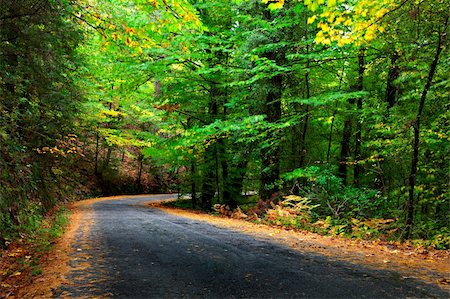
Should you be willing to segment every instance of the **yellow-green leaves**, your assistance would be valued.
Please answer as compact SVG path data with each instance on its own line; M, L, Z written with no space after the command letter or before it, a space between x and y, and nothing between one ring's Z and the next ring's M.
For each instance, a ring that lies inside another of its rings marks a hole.
M261 1L265 4L269 3L268 8L272 10L279 9L281 9L284 5L285 0L270 1L268 0L263 0Z
M386 24L382 21L387 13L396 7L396 0L360 0L356 1L346 0L299 0L313 13L307 20L307 24L312 24L317 23L317 27L320 29L315 38L315 42L319 44L329 45L335 43L339 46L343 46L347 44L354 44L359 45L370 42L376 38L378 33L384 32ZM261 1L266 4L270 2L268 9L278 9L283 7L285 1L281 0L275 1L263 0Z
M383 24L382 19L395 5L395 0L383 0L375 1L361 0L356 2L344 0L332 0L325 3L321 0L308 1L303 1L310 11L316 13L308 19L308 24L311 24L318 20L317 26L320 30L316 36L315 42L321 44L326 44L336 43L340 46L348 44L353 44L360 45L364 43L370 42L376 38L378 32L383 32L385 24Z

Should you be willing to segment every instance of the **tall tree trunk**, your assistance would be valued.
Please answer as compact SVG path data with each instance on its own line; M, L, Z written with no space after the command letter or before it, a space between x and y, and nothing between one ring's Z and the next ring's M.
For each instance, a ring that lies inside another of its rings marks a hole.
M94 173L97 177L98 173L98 166L99 148L99 134L98 130L99 128L97 125L96 135L96 139L95 156Z
M362 123L361 116L363 101L362 97L357 98L357 113L356 122L355 145L355 153L354 176L354 185L359 187L360 180L360 176L362 168L359 162L361 159L361 150L362 128ZM365 48L361 47L359 51L358 60L358 80L356 88L358 91L362 91L364 87L363 82L365 66L364 55L365 57Z
M352 132L352 120L350 116L346 116L344 123L343 133L342 137L341 146L341 151L339 164L338 169L338 176L342 179L342 183L347 186L347 168L350 152L350 144Z
M140 193L143 191L142 184L142 179L143 161L143 155L141 154L139 154L138 159L138 174L136 180L137 192Z
M404 238L410 238L414 221L414 190L416 179L419 156L420 130L421 118L427 95L432 83L432 81L436 71L440 55L444 47L449 17L447 17L445 22L444 29L439 35L435 55L430 67L426 83L422 92L416 118L413 124L414 135L412 159L411 164L411 169L409 177L409 192L407 204L406 233Z
M300 148L300 154L299 167L302 168L304 167L306 154L306 143L305 145L306 140L306 136L308 127L309 117L310 108L309 105L306 105L305 110L305 115L304 119L301 133Z
M213 167L216 153L214 145L209 145L206 149L204 155L204 159L203 164L205 165L202 178L202 188L200 197L202 209L206 210L210 210L212 206L212 202L215 194L215 167Z
M306 105L305 110L305 114L302 131L301 137L300 152L300 158L299 167L303 169L306 155L306 143L305 145L307 131L308 127L309 117L309 109L310 109L309 105ZM306 46L306 53L307 57L306 62L306 71L304 75L305 85L305 99L309 99L311 95L310 88L310 80L309 76L310 68L309 47L309 43ZM309 38L309 33L307 21L308 17L307 18L307 13L305 10L305 37L307 41Z
M327 153L326 160L328 164L330 161L331 155L331 151L332 141L333 133L335 118L337 111L338 110L334 110L333 113L332 118L329 135L328 140Z
M161 92L161 82L157 79L155 79L154 82L154 97L156 98L160 96Z
M278 181L280 172L280 146L276 144L262 153L262 166L263 170L261 174L260 181L261 186L260 189L260 195L262 199L271 199L273 194L279 191L279 189L276 183ZM267 120L272 123L277 122L281 117L281 106L282 84L282 75L276 75L269 79L269 90L266 96L264 106L264 112L267 116ZM267 54L268 59L275 60L275 53L271 52Z
M108 145L107 146L107 153L105 158L103 162L102 169L103 171L107 169L109 167L110 159L111 161L112 147Z
M197 199L196 180L196 164L195 159L192 159L191 162L191 199L192 207L194 210L197 206Z
M216 191L217 179L217 152L216 148L215 143L210 142L204 153L204 158L203 162L205 166L202 179L201 204L203 209L207 210L211 209L212 205L212 201ZM211 122L218 117L218 98L220 95L220 91L218 86L214 83L212 83L210 89L210 97L209 102L208 113L210 117Z

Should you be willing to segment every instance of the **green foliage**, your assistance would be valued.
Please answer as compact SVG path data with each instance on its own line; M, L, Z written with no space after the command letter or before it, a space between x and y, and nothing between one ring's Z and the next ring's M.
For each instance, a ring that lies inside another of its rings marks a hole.
M13 228L22 225L25 231L32 231L42 221L40 214L47 212L59 201L69 194L62 191L61 185L72 186L69 182L76 170L67 168L73 159L79 157L77 137L73 134L76 130L76 122L82 98L75 84L75 70L80 64L81 60L76 51L76 47L82 39L82 33L72 17L77 10L67 2L51 1L15 1L5 0L0 5L0 187L0 220L1 236L8 239L16 235Z

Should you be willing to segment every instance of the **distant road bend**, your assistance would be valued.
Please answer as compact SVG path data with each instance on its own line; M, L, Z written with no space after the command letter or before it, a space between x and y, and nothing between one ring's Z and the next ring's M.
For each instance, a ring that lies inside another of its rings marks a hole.
M124 298L299 298L303 297L326 298L450 298L449 294L437 287L414 279L402 280L394 272L370 269L360 265L333 261L323 256L295 251L285 246L206 223L169 214L157 209L144 206L144 202L168 199L175 195L151 195L99 201L94 203L91 208L81 209L80 225L77 230L70 257L70 271L67 277L70 283L62 285L52 292L55 298L80 297L84 298L101 297Z

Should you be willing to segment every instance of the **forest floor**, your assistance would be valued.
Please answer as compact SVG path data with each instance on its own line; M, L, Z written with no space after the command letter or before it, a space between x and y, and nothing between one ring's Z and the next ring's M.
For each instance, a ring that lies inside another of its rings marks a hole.
M169 286L173 296L184 294L212 296L214 291L223 292L236 292L220 285L206 289L192 289L193 274L186 272L192 263L184 267L186 275L178 278L179 286L173 286L173 276L181 275L179 263L187 262L191 259L207 261L209 251L214 259L192 273L206 273L201 281L207 280L219 265L230 267L227 271L221 274L243 286L250 293L229 293L238 296L251 294L255 296L268 293L256 293L255 286L260 284L263 279L275 279L287 271L292 274L290 279L307 279L310 272L299 271L294 261L320 275L326 275L330 294L343 289L339 279L364 287L366 283L385 284L386 292L395 291L390 284L412 288L419 282L425 282L417 291L438 287L442 293L435 291L436 297L450 297L450 252L426 249L384 242L356 240L337 237L323 236L306 231L297 231L183 209L166 207L160 203L155 203L156 195L150 203L148 197L123 197L119 196L81 201L71 205L71 221L63 237L55 244L53 249L39 258L40 274L33 273L32 268L14 271L18 259L26 259L29 253L27 247L13 246L1 253L0 265L2 270L9 269L9 277L1 277L0 298L73 298L83 294L90 294L94 297L120 296L121 292L133 290L138 291L148 287L148 292L154 292L155 297L166 294ZM116 267L121 268L124 263L128 267L125 277L136 275L143 281L135 281L131 284L142 283L141 287L129 286L129 281L114 280L110 273L117 273ZM217 263L216 257L223 255L235 258L245 253L245 257L232 265ZM157 260L142 260L134 266L134 261L122 258L129 252L141 258ZM267 272L265 264L273 259L273 272ZM170 278L165 284L162 277L171 266ZM151 256L140 256L140 252L156 252ZM155 279L159 281L158 287L147 282ZM202 238L196 246L191 244L195 238ZM241 275L241 281L227 275ZM272 291L276 294L280 291L274 284ZM113 243L103 241L114 237ZM311 289L311 294L318 294L316 289ZM123 235L115 236L122 228ZM289 251L284 249L272 246L285 246ZM337 284L335 290L330 287L333 283ZM260 267L261 272L251 270ZM133 237L133 232L142 230ZM396 293L386 293L394 297ZM123 245L114 245L121 241ZM148 267L155 267L151 272Z

